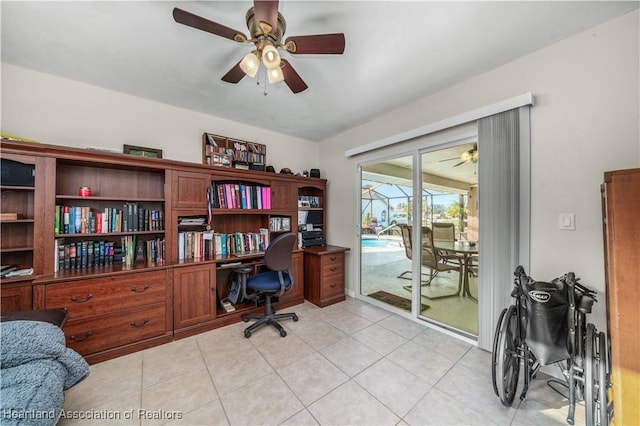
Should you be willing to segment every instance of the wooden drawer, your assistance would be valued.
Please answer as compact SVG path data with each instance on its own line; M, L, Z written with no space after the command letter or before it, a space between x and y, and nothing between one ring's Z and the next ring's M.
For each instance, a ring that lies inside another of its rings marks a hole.
M333 254L325 255L321 257L321 269L323 277L327 277L331 275L339 274L343 274L344 268L344 256L341 252L337 254Z
M331 299L331 298L344 295L344 276L342 272L338 274L332 274L328 276L323 277L322 282L322 298L325 299Z
M52 284L46 286L46 308L67 307L70 321L91 316L157 303L165 303L166 296L165 291L165 270L126 275L114 275L109 277L85 280L71 283Z
M72 320L68 321L64 328L67 345L82 355L87 355L154 337L159 336L165 333L165 302L148 307L139 308L124 312L117 312L93 317L88 319Z

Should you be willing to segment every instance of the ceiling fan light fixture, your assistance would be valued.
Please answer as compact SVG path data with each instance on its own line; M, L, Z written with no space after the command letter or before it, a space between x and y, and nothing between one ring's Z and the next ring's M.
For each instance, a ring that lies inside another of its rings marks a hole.
M274 68L267 69L267 71L268 79L269 83L274 84L280 82L284 80L284 75L279 65L278 67Z
M267 44L262 51L262 59L264 64L266 68L271 69L279 68L281 60L280 56L276 48L271 44Z
M256 54L256 51L252 51L245 56L240 63L240 67L245 74L251 77L255 77L258 71L260 63L260 60Z

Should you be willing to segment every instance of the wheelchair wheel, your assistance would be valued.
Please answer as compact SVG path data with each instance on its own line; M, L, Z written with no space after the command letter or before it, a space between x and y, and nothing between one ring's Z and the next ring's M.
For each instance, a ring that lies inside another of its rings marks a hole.
M497 363L498 345L499 341L500 331L502 324L503 319L508 309L506 308L502 310L502 311L498 319L495 332L494 334L492 356L492 382L495 395L499 397L499 393L496 378Z
M505 406L511 406L514 399L518 383L520 364L520 358L518 354L520 343L520 337L518 331L518 318L516 308L513 304L508 309L504 316L499 334L496 379L498 391L501 403Z
M585 342L585 403L586 425L609 426L608 407L607 350L608 350L606 337L603 332L597 333L593 324L589 323L587 326Z

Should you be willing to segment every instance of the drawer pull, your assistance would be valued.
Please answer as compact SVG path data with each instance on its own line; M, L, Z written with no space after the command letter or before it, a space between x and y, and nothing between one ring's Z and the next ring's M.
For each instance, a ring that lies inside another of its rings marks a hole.
M141 323L137 323L134 321L130 322L130 325L134 327L138 327L138 328L142 327L148 323L149 321L148 319L144 319Z
M331 256L330 259L332 261L334 261L338 258L335 256Z
M332 283L331 285L330 283L330 287L334 288L338 285L336 283Z
M145 285L142 289L137 289L139 288L133 287L132 286L131 291L137 293L142 293L146 291L149 287L149 285Z
M76 337L75 335L70 336L69 339L75 342L81 342L86 340L91 336L93 335L92 331L89 331L83 336Z
M94 297L92 296L94 295L90 294L84 299L79 299L75 297L71 297L70 299L72 302L79 303L84 303L88 301Z
M329 268L332 272L337 270L337 268L336 267L333 267Z

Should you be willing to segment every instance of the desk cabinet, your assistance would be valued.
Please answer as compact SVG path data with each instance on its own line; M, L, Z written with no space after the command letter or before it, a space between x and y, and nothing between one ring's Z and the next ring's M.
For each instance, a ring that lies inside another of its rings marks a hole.
M348 248L327 245L329 246L304 248L304 252L305 298L318 306L323 307L345 300L344 283L345 252L349 250Z
M166 269L153 271L125 274L115 274L96 278L73 281L43 283L44 293L45 309L66 308L68 313L68 321L64 327L67 345L85 357L100 356L105 352L159 337L171 338L170 309L167 305L167 289L171 288L171 280L166 278Z
M173 268L174 280L174 329L178 331L187 327L203 324L212 321L216 318L217 305L216 288L216 267L215 263L207 263Z

